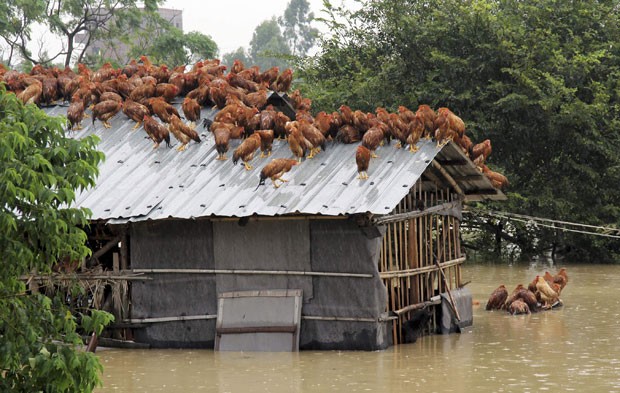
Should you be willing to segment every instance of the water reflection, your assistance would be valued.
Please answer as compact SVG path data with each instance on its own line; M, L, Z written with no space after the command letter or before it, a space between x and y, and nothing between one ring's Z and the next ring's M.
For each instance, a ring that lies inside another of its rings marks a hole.
M562 295L565 306L559 309L528 315L512 316L503 312L488 312L483 309L487 298L500 283L505 283L510 290L519 283L526 285L537 274L558 270L542 265L467 265L464 270L464 281L473 280L468 286L480 304L474 307L474 329L460 334L424 337L414 343L376 352L220 353L206 350L99 350L98 354L104 365L104 387L97 391L148 392L354 392L376 391L387 392L460 392L483 391L505 392L564 391L613 392L620 391L620 321L620 267L602 265L568 266L570 280Z

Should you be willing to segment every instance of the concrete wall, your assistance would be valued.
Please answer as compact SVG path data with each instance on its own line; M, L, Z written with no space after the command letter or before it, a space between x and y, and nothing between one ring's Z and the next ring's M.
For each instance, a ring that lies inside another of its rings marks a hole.
M142 281L132 284L132 318L161 317L217 313L217 294L222 292L270 289L303 289L303 316L361 318L377 320L385 310L387 292L379 277L377 264L381 243L380 231L363 231L351 220L301 220L270 220L250 221L242 225L235 221L182 220L133 223L130 235L132 268L175 268L308 271L371 274L373 278L362 278L286 275L240 274L153 274L154 281ZM300 345L301 349L357 349L372 350L385 348L391 345L391 332L386 322L325 321L302 319ZM164 347L212 347L215 335L215 320L155 323L136 332L136 340Z

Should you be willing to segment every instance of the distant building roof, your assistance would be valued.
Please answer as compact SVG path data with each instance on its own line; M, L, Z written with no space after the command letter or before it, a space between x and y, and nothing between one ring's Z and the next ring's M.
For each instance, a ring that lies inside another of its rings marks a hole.
M232 160L217 161L213 135L199 124L197 128L203 141L199 144L192 141L183 153L162 144L156 151L143 129L133 130L135 123L120 112L111 121L112 129L105 129L98 120L93 128L87 118L83 123L84 129L72 134L77 138L92 134L98 135L101 141L98 147L107 157L99 167L100 173L95 187L77 195L76 205L92 210L92 220L111 220L117 222L172 218L224 217L267 216L298 214L337 216L359 213L388 214L404 198L429 165L435 160L456 182L468 199L506 199L503 193L494 189L488 179L479 172L471 161L467 159L456 145L449 143L440 150L434 141L421 140L416 153L386 145L377 149L378 158L371 160L368 180L359 180L355 159L357 144L327 143L327 148L312 159L306 159L283 177L289 181L276 190L269 180L256 190L261 168L273 158L292 158L286 141L274 141L272 156L267 159L255 157L251 164L256 168L247 172L242 165L233 165ZM65 115L67 108L62 106L44 108L49 115ZM202 116L212 119L216 111L203 107ZM241 141L231 139L229 157ZM171 136L173 144L177 141Z

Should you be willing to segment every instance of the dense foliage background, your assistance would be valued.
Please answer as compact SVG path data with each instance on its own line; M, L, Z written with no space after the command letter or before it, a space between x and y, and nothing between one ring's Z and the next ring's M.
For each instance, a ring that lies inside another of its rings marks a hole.
M3 84L0 88L0 217L0 327L0 392L89 392L99 383L102 368L97 357L91 353L84 352L80 333L100 332L113 317L109 313L93 310L78 317L71 314L63 297L50 298L36 291L29 291L24 277L37 273L50 274L53 266L59 260L78 261L90 252L86 245L86 235L81 228L88 225L89 210L69 208L75 198L75 191L94 185L98 165L104 156L95 149L96 137L88 137L78 141L64 136L65 119L51 118L33 104L25 105L12 93L6 93Z
M358 2L359 10L351 11L324 2L329 15L324 19L333 34L322 42L322 52L302 64L302 92L313 99L313 110L335 110L342 102L369 112L382 105L394 111L399 104L414 108L423 102L435 107L448 106L466 121L468 133L476 143L490 137L493 145L489 166L507 175L511 183L508 201L494 206L501 210L561 220L617 227L620 222L620 176L619 85L620 15L618 1L504 0L370 0ZM506 225L499 220L479 220L477 226L503 228L502 236L515 244L519 255L538 253L551 249L576 261L620 261L620 241L517 224Z

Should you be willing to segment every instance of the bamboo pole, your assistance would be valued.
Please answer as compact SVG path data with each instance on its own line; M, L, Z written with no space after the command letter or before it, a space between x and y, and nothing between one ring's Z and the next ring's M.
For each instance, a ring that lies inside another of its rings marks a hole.
M358 278L373 278L374 274L356 273L332 272L297 271L279 270L249 270L227 269L133 269L133 273L166 274L232 274L265 275L290 275L313 276L343 277Z

